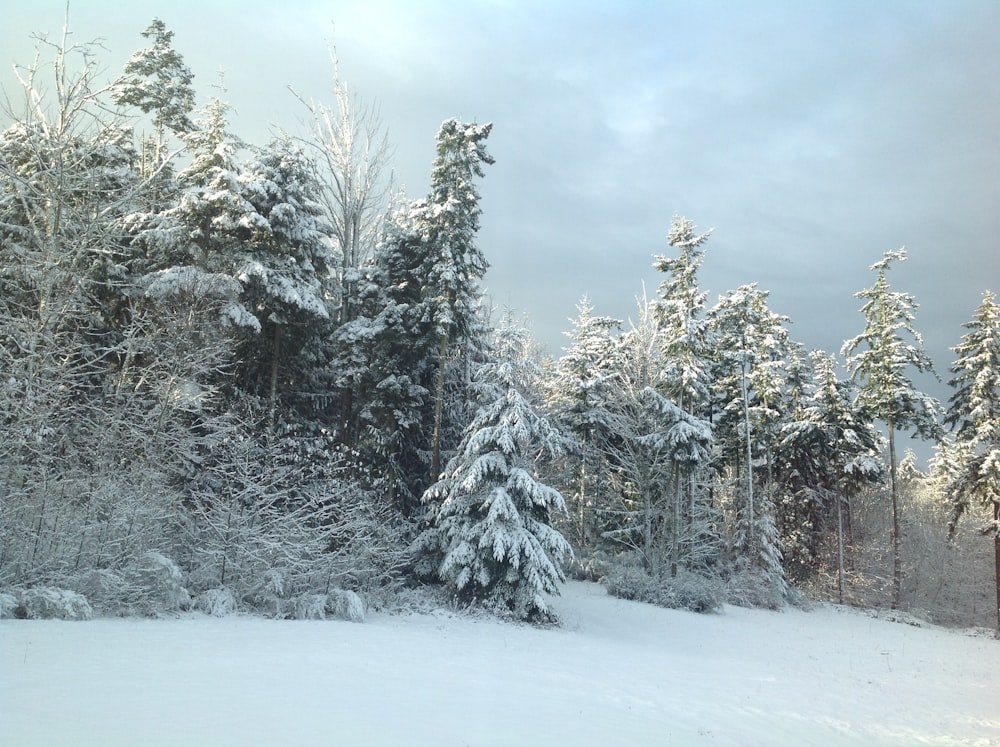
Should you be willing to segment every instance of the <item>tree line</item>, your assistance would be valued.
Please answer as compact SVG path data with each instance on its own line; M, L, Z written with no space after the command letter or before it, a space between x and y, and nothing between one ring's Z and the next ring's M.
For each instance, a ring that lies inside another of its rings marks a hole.
M489 264L476 242L491 125L444 120L437 134L428 195L408 201L388 185L388 138L376 114L351 95L335 71L332 105L302 100L310 131L251 146L232 133L222 93L198 109L192 76L164 23L155 19L142 35L146 42L110 83L98 79L95 49L39 37L36 62L18 69L23 94L0 138L0 580L7 608L26 616L92 606L105 613L146 613L197 605L211 612L246 607L277 616L359 616L363 603L397 605L411 587L430 583L450 596L516 619L552 620L547 599L567 572L603 579L616 594L708 611L729 602L779 607L833 568L841 602L856 574L859 500L884 493L891 510L891 606L904 604L904 493L914 478L931 482L956 534L962 514L977 514L997 539L1000 498L1000 333L996 300L988 292L956 351L951 403L945 408L914 387L911 375L932 369L915 326L916 300L889 287L889 270L906 252L889 252L872 267L875 283L859 293L865 328L844 345L845 376L836 357L798 345L755 283L739 287L710 308L697 280L710 234L675 216L655 268L664 276L654 299L643 299L633 324L597 315L585 298L562 356L542 357L523 323L491 309L481 285ZM940 441L931 476L900 470L897 431Z

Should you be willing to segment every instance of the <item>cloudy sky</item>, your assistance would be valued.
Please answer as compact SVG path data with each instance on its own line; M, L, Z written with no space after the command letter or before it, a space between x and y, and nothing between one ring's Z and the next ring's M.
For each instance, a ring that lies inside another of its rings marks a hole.
M71 0L70 25L78 42L103 37L109 77L117 73L131 52L146 45L139 35L155 15L175 32L175 45L195 73L202 101L212 96L220 69L237 114L233 129L250 142L264 144L271 124L294 130L302 109L285 87L331 102L328 43L336 42L342 76L363 100L377 104L395 150L392 164L398 181L413 198L427 191L436 128L447 117L495 123L488 145L496 160L482 183L482 247L492 265L486 284L496 303L528 314L539 341L558 354L581 296L589 295L599 313L628 319L644 286L651 295L659 282L651 259L668 249L665 239L673 214L687 215L702 229L714 228L700 278L712 304L726 291L750 281L771 292L771 308L792 318L792 335L807 346L835 352L864 325L854 293L872 283L869 266L889 250L905 246L910 258L890 273L893 288L912 293L920 304L916 324L945 379L952 352L986 289L1000 292L1000 4L994 0L631 1L481 1L275 0L137 2ZM63 0L8 3L0 33L0 83L11 88L10 63L30 60L33 32L60 33L65 7Z

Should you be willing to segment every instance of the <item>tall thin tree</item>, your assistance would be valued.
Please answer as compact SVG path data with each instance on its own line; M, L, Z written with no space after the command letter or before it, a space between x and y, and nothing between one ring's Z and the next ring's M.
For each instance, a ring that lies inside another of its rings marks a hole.
M937 438L941 432L938 417L941 408L937 400L915 389L909 375L911 369L919 373L933 373L933 363L924 350L922 338L913 325L917 306L912 294L890 291L887 275L892 262L906 260L905 248L888 252L869 269L876 271L876 282L872 287L854 294L865 302L861 310L865 318L865 328L861 334L845 342L841 352L845 356L854 381L859 384L858 405L875 419L885 422L888 433L890 486L892 505L892 525L893 578L892 607L899 608L902 584L899 503L895 433L898 429L913 430L923 438Z

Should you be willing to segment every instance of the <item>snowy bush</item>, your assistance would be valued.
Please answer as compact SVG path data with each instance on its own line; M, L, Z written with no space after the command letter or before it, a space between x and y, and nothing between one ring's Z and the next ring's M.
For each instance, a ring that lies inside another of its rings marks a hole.
M225 588L215 588L202 592L196 599L196 608L208 614L217 617L223 617L236 613L238 607L236 598L230 590Z
M612 559L606 551L600 550L581 549L575 551L574 556L568 564L566 570L567 577L581 581L601 582L605 578L612 568Z
M175 611L187 609L192 605L190 595L185 587L180 569L174 561L157 551L148 551L141 556L130 566L126 570L126 578L142 591L135 605L136 611L154 615L157 611Z
M779 582L778 584L773 576L763 571L755 569L746 569L737 572L730 576L725 585L725 593L726 601L737 606L751 608L759 608L775 610L781 609L785 603L785 590Z
M326 611L329 600L326 594L307 593L302 595L295 600L295 615L296 619L305 620L321 620L326 619Z
M24 619L44 619L89 620L93 615L91 607L86 598L77 592L53 587L35 587L22 592L15 613L16 617Z
M256 610L270 617L283 618L288 613L289 601L287 597L287 580L288 572L283 569L272 568L264 571L244 600Z
M364 622L366 613L364 602L357 593L347 590L335 589L329 595L326 609L338 618L352 622Z
M18 601L16 596L10 593L0 592L0 619L14 618Z
M94 609L106 614L121 614L127 611L130 606L130 601L134 601L138 591L119 574L107 569L90 569L66 578L66 586L86 597Z
M608 592L614 596L625 599L648 602L654 602L656 595L656 583L654 578L641 567L630 565L615 565L607 575L604 582Z
M615 564L604 580L609 594L622 598L645 602L672 609L683 609L700 613L718 612L725 600L725 588L719 579L680 569L675 577L657 578L639 565L626 559Z

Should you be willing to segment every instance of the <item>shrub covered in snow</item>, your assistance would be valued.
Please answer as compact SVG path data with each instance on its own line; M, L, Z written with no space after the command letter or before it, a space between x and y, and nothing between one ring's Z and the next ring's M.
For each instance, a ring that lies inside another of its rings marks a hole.
M765 571L751 568L736 572L727 579L725 586L725 597L727 602L736 606L777 610L782 608L785 604L786 591L780 583L776 583L775 577Z
M39 586L29 589L21 593L19 601L14 613L16 617L26 619L44 619L89 620L93 615L91 607L86 598L77 592L60 588Z
M328 595L327 610L338 618L352 622L364 622L366 613L364 602L358 594L348 590L335 589Z
M305 620L322 620L326 618L326 612L328 601L328 596L324 594L308 593L300 596L295 600L295 615L296 619Z
M195 606L207 614L217 617L224 617L235 613L238 609L237 599L228 588L216 588L207 590L198 595Z
M127 579L141 591L135 605L136 611L151 614L161 611L176 611L190 608L191 604L190 594L184 586L181 571L174 561L157 551L147 551L125 570Z
M604 580L609 594L622 598L645 602L668 608L688 610L701 613L718 612L725 601L725 591L723 583L718 579L679 569L676 576L659 578L651 574L638 564L626 561L615 564Z
M0 619L5 619L14 617L16 608L18 603L17 597L13 594L4 592L0 592Z
M90 569L66 578L67 587L85 596L97 612L111 615L127 614L139 591L120 574L107 569Z

